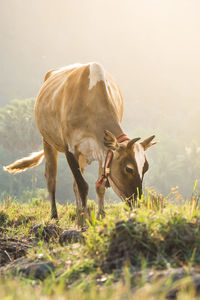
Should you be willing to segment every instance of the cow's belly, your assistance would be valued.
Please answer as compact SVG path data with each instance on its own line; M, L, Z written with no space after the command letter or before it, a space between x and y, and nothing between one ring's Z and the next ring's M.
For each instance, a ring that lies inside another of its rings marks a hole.
M59 114L54 111L49 109L48 107L43 105L39 103L36 103L35 110L35 116L36 124L41 134L46 142L51 145L55 148L60 152L65 152L66 150L66 145L64 142L63 138L61 122Z

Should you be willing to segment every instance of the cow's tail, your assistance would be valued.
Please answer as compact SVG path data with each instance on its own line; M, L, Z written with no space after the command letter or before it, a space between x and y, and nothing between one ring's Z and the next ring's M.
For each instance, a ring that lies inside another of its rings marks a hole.
M33 153L28 156L21 159L17 160L11 164L3 167L5 171L7 171L10 173L14 173L14 174L26 171L26 170L34 167L38 165L43 161L44 155L44 151L42 150L42 151Z

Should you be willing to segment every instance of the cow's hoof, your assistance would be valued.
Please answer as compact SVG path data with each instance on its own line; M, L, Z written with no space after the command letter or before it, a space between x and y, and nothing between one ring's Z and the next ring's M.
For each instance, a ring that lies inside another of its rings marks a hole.
M51 214L51 219L57 221L59 221L58 215L56 214L52 215Z
M99 220L104 218L105 216L106 215L104 210L102 210L97 213L97 217L95 217Z

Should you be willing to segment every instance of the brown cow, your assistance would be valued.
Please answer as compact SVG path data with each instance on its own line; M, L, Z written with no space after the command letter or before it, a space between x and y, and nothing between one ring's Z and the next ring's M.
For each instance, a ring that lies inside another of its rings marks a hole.
M77 64L62 68L50 70L45 77L44 83L40 90L36 100L35 109L35 117L37 126L43 138L43 146L44 150L33 154L17 161L3 168L11 173L17 173L40 164L44 156L46 161L45 172L46 180L51 202L51 214L52 218L58 218L55 200L57 161L58 152L64 152L74 177L74 188L78 209L85 211L88 192L88 185L83 176L86 166L96 159L99 163L99 178L96 185L96 189L98 200L98 215L104 215L104 201L105 187L109 185L113 188L117 195L128 202L130 207L137 196L142 194L142 183L144 174L148 169L148 163L145 156L145 151L154 144L152 141L154 137L153 135L142 142L138 143L139 137L131 140L124 134L120 124L123 112L123 102L120 90L116 82L109 73L105 72L101 65L97 63L90 63L86 64Z

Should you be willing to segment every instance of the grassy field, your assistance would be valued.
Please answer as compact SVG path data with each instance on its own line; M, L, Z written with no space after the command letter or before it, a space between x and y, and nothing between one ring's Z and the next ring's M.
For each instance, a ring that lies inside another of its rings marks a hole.
M76 226L76 209L74 205L58 206L59 222L50 221L50 206L48 202L38 198L30 199L27 204L21 204L9 198L4 200L0 206L0 299L70 299L95 299L99 300L130 299L197 299L200 288L200 222L199 195L196 191L189 201L184 201L175 188L168 197L164 198L153 191L146 192L137 207L131 211L123 203L106 205L106 217L102 220L96 220L96 213L97 207L93 201L88 201L88 216L86 229L82 231ZM37 276L34 268L28 272L32 263L47 265L48 270L44 276Z

